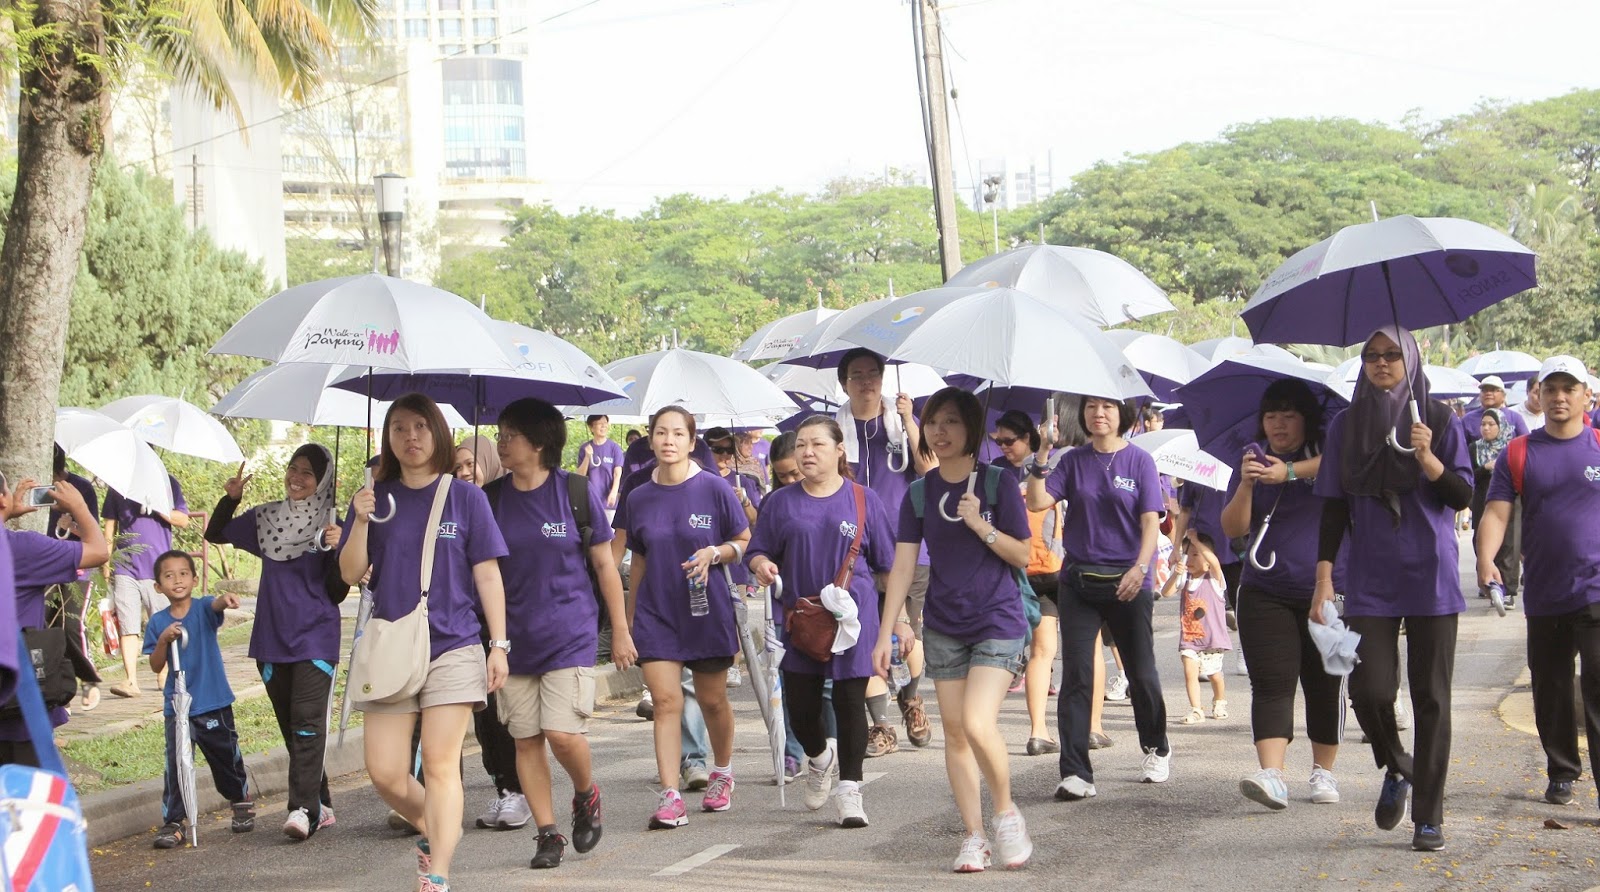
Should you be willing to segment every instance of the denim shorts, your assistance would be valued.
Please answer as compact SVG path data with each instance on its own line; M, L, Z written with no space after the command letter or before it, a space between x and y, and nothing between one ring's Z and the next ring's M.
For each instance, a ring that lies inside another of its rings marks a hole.
M968 644L934 630L925 628L923 637L925 674L935 680L965 679L972 666L988 666L1015 673L1024 665L1026 651L1023 638L1011 639L987 639L974 644Z

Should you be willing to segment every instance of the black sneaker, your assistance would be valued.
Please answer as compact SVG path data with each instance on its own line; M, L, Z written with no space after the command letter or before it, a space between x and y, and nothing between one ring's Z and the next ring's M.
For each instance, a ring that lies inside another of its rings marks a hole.
M1574 801L1573 782L1569 781L1551 781L1547 787L1544 797L1547 802L1558 805L1569 805Z
M243 800L232 804L232 811L231 830L235 833L241 833L252 832L255 828L255 812L253 800Z
M537 850L530 862L530 867L536 869L545 869L558 867L561 862L567 842L566 838L555 832L540 833L538 839Z
M158 830L153 842L153 849L171 849L181 846L186 838L186 831L181 823L167 823Z
M603 829L602 825L600 788L595 784L587 796L580 794L574 796L572 804L573 824L571 841L577 853L588 853L597 845L601 838Z
M1415 829L1412 844L1413 849L1417 851L1436 852L1444 848L1445 842L1441 827L1437 825L1425 824L1418 824Z
M1392 830L1397 826L1404 815L1407 801L1411 788L1411 783L1398 773L1386 773L1381 789L1379 799L1374 812L1375 825L1383 830ZM1419 825L1418 833L1424 825Z

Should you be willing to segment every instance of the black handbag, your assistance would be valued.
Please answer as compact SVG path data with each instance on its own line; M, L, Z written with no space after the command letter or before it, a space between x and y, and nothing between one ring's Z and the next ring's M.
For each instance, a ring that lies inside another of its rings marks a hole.
M22 634L37 683L47 708L52 709L70 704L77 692L77 680L67 647L66 630L57 627L23 628ZM13 695L4 706L0 706L0 720L20 721L22 717L21 709Z

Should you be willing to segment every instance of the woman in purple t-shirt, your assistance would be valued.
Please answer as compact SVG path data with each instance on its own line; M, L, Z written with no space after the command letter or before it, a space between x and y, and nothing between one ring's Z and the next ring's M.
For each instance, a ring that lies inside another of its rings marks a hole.
M690 459L696 442L694 417L680 406L669 406L651 418L649 434L656 461L648 480L621 497L614 525L627 533L627 546L633 555L630 572L629 619L644 678L652 696L655 750L662 790L649 828L668 829L686 825L686 809L677 787L681 757L682 671L686 666L693 674L696 700L709 729L715 762L702 804L704 811L728 811L734 786L731 764L734 729L733 712L727 697L727 672L739 647L734 605L725 576L713 566L740 561L750 536L749 524L731 486Z
M372 616L397 621L417 609L423 550L429 537L435 538L435 551L427 603L431 661L421 691L403 702L356 701L365 714L364 750L367 770L383 800L421 833L415 850L422 892L447 889L451 862L461 835L463 796L460 762L462 744L474 709L482 708L487 694L500 689L508 673L504 594L498 561L508 551L481 489L451 476L453 448L449 429L436 403L414 392L396 399L386 415L374 485L359 490L353 500L339 559L343 579L353 586L371 570ZM412 776L411 738L420 713L424 787ZM449 488L438 528L427 529L440 478ZM488 655L479 640L479 610L490 628ZM374 522L379 496L386 502L383 514Z
M1333 568L1348 528L1351 544L1345 605L1345 621L1360 637L1359 662L1349 678L1350 697L1360 724L1385 775L1373 819L1380 829L1391 830L1404 818L1407 794L1412 792L1413 848L1424 852L1441 850L1444 788L1449 763L1451 691L1458 619L1466 604L1460 586L1455 516L1472 502L1471 468L1462 424L1444 404L1431 400L1420 354L1411 331L1388 325L1369 336L1361 352L1363 366L1350 407L1332 420L1314 493L1324 498L1311 618L1321 623L1323 604L1334 600ZM1406 632L1408 677L1414 716L1415 758L1401 742L1394 709L1399 677L1399 637L1403 622Z
M1027 499L1030 510L1044 510L1065 499L1067 506L1062 542L1065 553L1057 595L1062 633L1063 678L1058 706L1060 782L1055 793L1057 800L1074 801L1097 796L1089 754L1093 665L1100 657L1094 638L1108 624L1127 676L1143 757L1140 782L1161 783L1169 779L1171 752L1165 729L1166 714L1154 652L1152 620L1154 593L1146 575L1157 545L1160 515L1164 508L1158 474L1152 457L1123 438L1138 417L1134 403L1089 396L1080 404L1079 419L1090 441L1069 451L1050 469L1047 449L1042 447L1029 474Z
M290 755L288 817L282 831L292 839L303 840L335 821L324 767L326 708L339 657L340 604L348 593L335 553L343 531L333 522L335 472L327 449L308 443L293 453L285 471L285 499L255 507L236 517L249 476L243 476L244 465L224 486L225 492L211 515L203 536L217 545L229 544L263 559L249 653L255 660Z
M909 595L923 541L928 545L929 582L924 615L924 672L934 681L944 733L946 770L966 834L953 868L957 872L978 872L990 866L991 857L1007 870L1025 865L1033 853L1025 822L1012 799L1008 755L998 725L999 711L1013 674L1022 667L1029 628L1016 575L1028 563L1030 528L1022 497L1003 469L977 462L976 456L986 434L982 408L972 393L950 386L935 393L924 406L921 442L916 447L926 462L937 458L938 465L914 484L900 507L895 561L889 577L874 659L879 675L889 675L893 628ZM989 785L995 811L993 852L984 831L980 778Z
M860 626L854 643L825 662L817 661L788 646L782 664L784 688L795 734L808 757L805 804L815 811L827 801L834 778L840 781L832 796L842 828L867 827L860 789L867 743L866 690L868 679L874 675L871 646L876 642L879 606L873 574L889 572L895 546L887 513L876 494L853 481L844 449L844 433L834 419L819 415L808 418L797 431L795 453L803 476L801 484L773 491L750 547L750 571L759 585L771 585L782 571L786 582L782 608L793 609L799 597L818 598L824 587L834 585L854 543L859 542L846 585L848 596L854 603ZM832 708L837 728L837 746L828 743L821 713L826 679L832 679ZM788 627L781 632L787 647Z

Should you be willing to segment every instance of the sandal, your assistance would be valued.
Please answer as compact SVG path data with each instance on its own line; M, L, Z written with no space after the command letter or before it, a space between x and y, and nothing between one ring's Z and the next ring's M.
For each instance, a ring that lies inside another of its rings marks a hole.
M81 696L82 711L86 712L91 711L97 708L101 701L101 694L98 685L94 684L85 684L82 689Z
M142 691L136 687L131 687L124 683L120 683L109 686L109 691L114 695L121 698L135 699L142 696Z
M1180 720L1180 724L1187 725L1195 725L1205 722L1205 714L1202 708L1198 707L1192 707L1184 718Z

